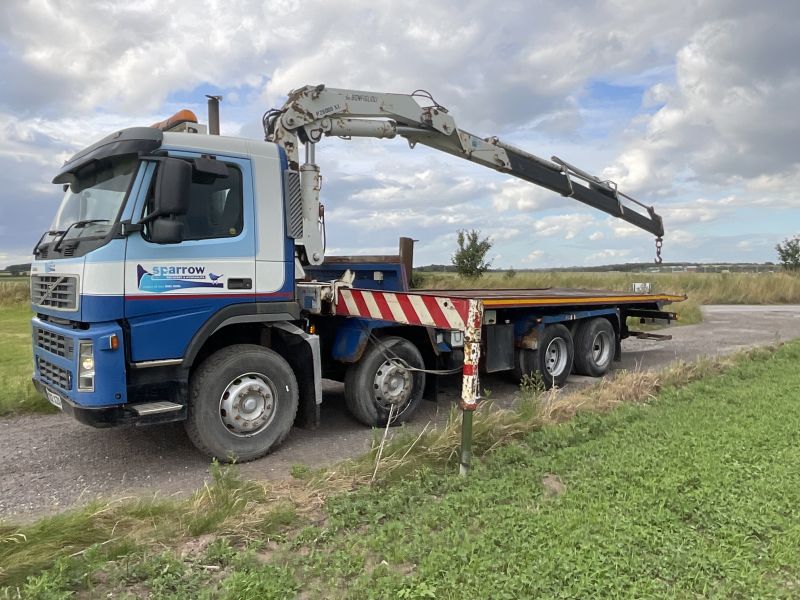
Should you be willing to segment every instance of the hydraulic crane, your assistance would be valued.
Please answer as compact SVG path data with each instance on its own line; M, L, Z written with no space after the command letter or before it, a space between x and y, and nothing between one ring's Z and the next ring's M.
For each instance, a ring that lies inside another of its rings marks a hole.
M555 156L548 161L501 141L497 137L481 138L459 128L447 109L436 102L428 92L418 90L409 94L382 93L332 88L317 84L292 91L283 107L265 112L263 122L267 140L282 146L287 153L290 169L299 170L299 191L302 201L302 245L305 249L301 263L317 265L324 261L324 235L318 223L324 218L320 209L320 168L315 162L314 145L325 136L387 138L404 137L412 149L418 143L518 178L574 199L623 220L656 236L657 262L660 262L660 250L664 230L662 218L654 209L619 191L615 183L592 175ZM299 146L302 142L305 148L305 163L299 164ZM419 99L430 101L430 106L420 106ZM639 206L644 212L633 209L631 205Z

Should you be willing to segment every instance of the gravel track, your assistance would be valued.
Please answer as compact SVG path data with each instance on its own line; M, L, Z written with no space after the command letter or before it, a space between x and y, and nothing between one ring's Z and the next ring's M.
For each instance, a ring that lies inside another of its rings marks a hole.
M196 451L185 436L181 425L99 430L84 426L62 415L30 416L0 419L0 519L26 520L39 515L53 513L98 497L117 497L141 493L185 494L199 488L208 477L208 459ZM623 361L614 368L661 368L676 359L693 360L699 357L730 353L740 349L800 337L800 306L705 306L703 324L670 328L673 340L664 341L630 339L623 342ZM267 479L288 477L292 465L325 466L368 450L374 434L351 418L345 409L341 384L326 383L322 411L322 427L314 432L295 428L281 447L267 457L238 467L248 477ZM451 400L458 400L459 384L457 379L444 384L439 403L423 402L411 425L421 427L429 421L441 422L447 417ZM492 391L492 399L503 404L512 401L517 388L501 377L485 377L481 384ZM570 377L570 385L581 385L592 381L584 377Z

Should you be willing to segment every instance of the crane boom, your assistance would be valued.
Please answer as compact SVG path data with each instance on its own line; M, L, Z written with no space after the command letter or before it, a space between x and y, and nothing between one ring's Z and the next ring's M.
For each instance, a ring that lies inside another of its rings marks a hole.
M513 176L579 201L629 223L654 235L660 240L664 233L663 221L652 206L647 206L619 191L614 182L600 179L554 156L551 161L541 158L501 141L497 137L481 138L457 127L453 117L426 92L418 91L408 94L381 93L333 88L318 85L305 87L292 91L283 107L269 111L263 116L267 139L283 147L287 154L290 168L300 172L304 230L302 236L308 262L318 264L324 260L324 243L316 239L312 230L319 213L319 168L314 162L314 145L324 136L390 138L400 136L407 139L412 148L418 143ZM306 149L306 162L299 165L299 146L302 142ZM432 105L422 106L417 99L428 100Z

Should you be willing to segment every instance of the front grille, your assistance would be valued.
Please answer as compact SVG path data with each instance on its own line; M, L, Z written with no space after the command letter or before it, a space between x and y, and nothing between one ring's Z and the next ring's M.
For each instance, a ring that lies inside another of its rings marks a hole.
M31 275L31 301L34 305L62 310L77 310L77 277L73 275Z
M34 326L33 332L35 343L37 347L54 354L69 359L73 358L74 348L74 341L70 338L66 336L40 328Z
M38 356L37 361L40 377L44 383L60 388L67 391L71 389L71 375L69 371L39 357Z

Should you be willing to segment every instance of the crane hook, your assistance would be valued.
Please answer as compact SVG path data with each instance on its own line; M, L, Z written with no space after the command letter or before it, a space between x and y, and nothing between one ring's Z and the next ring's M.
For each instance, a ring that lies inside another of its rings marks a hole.
M655 239L656 256L655 259L655 264L661 264L663 261L661 254L663 243L663 238L660 236Z

